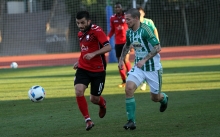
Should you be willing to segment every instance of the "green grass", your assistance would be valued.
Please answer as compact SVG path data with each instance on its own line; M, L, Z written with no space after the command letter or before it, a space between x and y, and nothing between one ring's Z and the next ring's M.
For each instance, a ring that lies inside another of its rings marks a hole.
M96 126L90 131L85 131L85 123L76 103L73 86L73 78L75 71L71 66L47 67L24 68L12 69L0 69L0 137L36 137L40 136L47 137L90 137L88 136L97 137L142 137L146 136L151 137L220 137L220 105L219 101L220 85L220 62L217 57L216 59L201 59L179 60L162 61L164 70L163 79L163 91L169 95L169 102L168 109L163 113L159 113L159 103L155 103L150 100L149 88L147 91L136 90L135 96L137 105L136 115L137 129L133 131L123 129L122 126L126 123L125 100L124 90L116 86L121 82L117 68L117 64L109 64L107 70L107 75L105 88L103 95L107 101L107 115L102 120L98 116L98 106L94 105L89 102L89 89L86 90L86 97L88 100L89 109L91 117ZM40 85L44 87L46 91L46 99L42 102L38 103L34 103L29 100L27 94L29 88L34 85Z

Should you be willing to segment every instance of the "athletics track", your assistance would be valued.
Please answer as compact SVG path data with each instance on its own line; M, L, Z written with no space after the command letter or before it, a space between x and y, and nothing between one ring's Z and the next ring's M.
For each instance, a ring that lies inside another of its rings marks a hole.
M78 53L73 53L53 54L31 55L17 56L0 56L0 69L6 68L10 68L11 61L12 62L17 62L19 66L19 68L29 67L44 66L56 66L67 65L71 65L76 62L80 54L80 53L76 52ZM211 45L191 46L170 47L164 47L160 53L161 57L161 60L183 59L192 58L220 58L220 44L215 44L217 45ZM134 59L134 55L132 52L130 58L132 62ZM108 54L106 54L106 57L108 61Z

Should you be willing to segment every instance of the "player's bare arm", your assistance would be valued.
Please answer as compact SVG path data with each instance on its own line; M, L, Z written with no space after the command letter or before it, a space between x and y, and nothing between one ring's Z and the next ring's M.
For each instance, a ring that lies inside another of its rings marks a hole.
M105 46L99 50L96 51L92 53L88 53L83 56L83 58L89 60L98 55L106 53L110 51L111 51L111 47L110 44L109 44Z
M75 64L74 62L73 69L75 69L75 71L78 67L78 60Z
M130 46L126 46L126 44L125 44L122 51L121 56L119 60L119 64L118 65L119 69L124 69L122 68L124 61L125 57L128 53L130 49Z
M151 52L147 54L148 55L144 57L141 61L137 62L136 66L139 68L141 68L145 63L147 61L152 58L158 53L161 51L161 47L159 43L158 45L155 45Z

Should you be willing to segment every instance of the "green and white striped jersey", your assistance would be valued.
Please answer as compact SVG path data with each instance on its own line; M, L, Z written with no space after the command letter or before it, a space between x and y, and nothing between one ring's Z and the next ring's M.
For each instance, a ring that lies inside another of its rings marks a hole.
M152 30L153 33L155 29L156 28L153 21L151 19L145 18L144 18L142 23L147 24L150 29Z
M140 28L139 26L138 30L134 31L131 29L128 30L126 34L126 46L131 46L134 48L135 52L135 64L139 61L146 57L148 53L150 53L154 46L159 44L159 42L156 37L153 33L152 31L146 24L142 23L141 22ZM145 63L145 64L141 69L145 71L153 71L161 69L160 56L159 52L157 55L156 55Z

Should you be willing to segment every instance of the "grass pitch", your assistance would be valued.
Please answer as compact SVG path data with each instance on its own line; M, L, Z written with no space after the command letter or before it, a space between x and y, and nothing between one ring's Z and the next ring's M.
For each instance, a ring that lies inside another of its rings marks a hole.
M150 100L150 95L149 90L141 91L139 87L135 94L136 102L136 115L137 129L133 131L122 129L127 119L125 109L125 100L124 89L116 87L121 82L116 63L108 64L107 71L107 75L105 88L103 95L107 102L107 115L102 119L99 118L98 113L99 107L89 102L89 87L86 91L86 97L88 102L90 115L96 126L90 131L85 131L85 123L76 103L73 86L73 78L75 71L71 66L44 67L9 69L0 69L0 137L36 137L40 136L47 137L85 137L89 136L100 137L145 137L143 136L153 137L220 137L220 105L219 101L220 85L220 62L217 57L216 59L201 59L179 60L162 61L164 70L162 90L169 95L169 104L167 110L163 113L159 112L159 103L155 103ZM34 85L41 85L46 90L46 99L39 103L34 103L29 100L27 93L29 88Z

